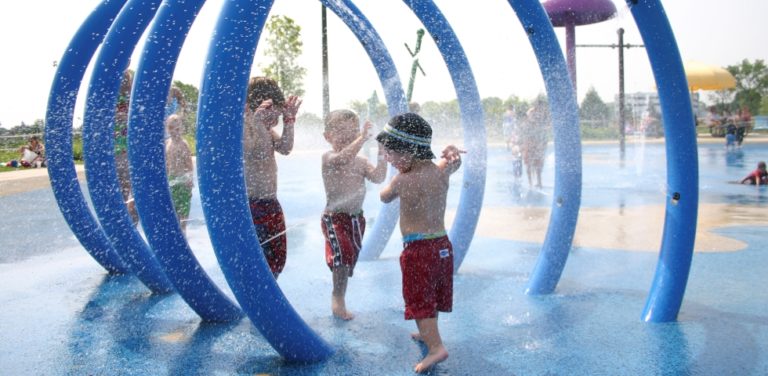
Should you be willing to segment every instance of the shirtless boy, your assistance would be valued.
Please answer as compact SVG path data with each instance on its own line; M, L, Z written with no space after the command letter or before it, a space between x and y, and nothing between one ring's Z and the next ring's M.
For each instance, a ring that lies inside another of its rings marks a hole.
M186 224L190 210L190 205L194 183L193 176L193 168L192 155L189 146L182 136L182 121L180 116L176 114L172 114L166 120L166 127L169 137L165 145L166 169L172 198L174 207L182 232L186 233Z
M380 193L381 200L386 203L400 197L400 227L403 237L404 249L400 257L402 276L403 295L405 303L405 319L415 319L419 332L412 335L414 339L425 342L429 352L414 368L415 372L422 373L448 358L448 353L443 344L438 329L438 311L448 312L452 310L453 257L452 246L446 234L444 223L444 216L450 175L461 166L460 153L464 152L451 144L443 150L441 159L436 163L431 162L435 157L430 148L432 131L428 123L416 113L405 113L392 118L376 138L385 149L386 158L399 172Z
M334 316L346 320L351 320L354 316L346 309L345 296L348 280L352 275L362 244L362 239L365 229L365 220L362 207L366 191L365 179L377 184L383 182L386 176L386 163L383 153L383 149L379 147L376 167L362 157L357 155L367 140L371 137L370 132L372 125L369 121L364 124L362 132L359 131L359 118L354 112L347 110L337 110L328 114L325 120L324 136L333 149L322 155L322 173L327 202L322 217L321 226L325 239L325 260L333 274L332 312Z
M254 77L249 81L246 104L244 131L244 166L246 185L253 222L262 248L271 271L276 279L282 271L286 261L287 252L285 220L282 209L276 197L277 187L277 168L275 151L286 156L292 151L294 140L294 126L297 113L302 101L297 96L290 96L286 99L275 81L265 77ZM282 115L283 128L280 135L273 129L278 123Z

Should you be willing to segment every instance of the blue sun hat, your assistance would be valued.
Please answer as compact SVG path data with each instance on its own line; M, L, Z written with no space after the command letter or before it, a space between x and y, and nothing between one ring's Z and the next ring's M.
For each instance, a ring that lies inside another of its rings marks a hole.
M431 141L432 131L430 126L427 121L417 114L413 113L405 113L393 116L375 139L385 147L394 151L413 155L417 159L430 160L436 158L431 149Z

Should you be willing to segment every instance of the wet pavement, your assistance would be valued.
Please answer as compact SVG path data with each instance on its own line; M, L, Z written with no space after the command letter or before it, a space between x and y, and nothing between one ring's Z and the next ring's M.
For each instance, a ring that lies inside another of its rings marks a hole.
M490 147L485 202L478 231L455 282L453 313L440 315L440 329L451 357L432 371L437 375L475 375L614 374L768 375L768 290L763 287L768 270L768 226L764 215L768 202L766 189L727 183L741 178L767 157L768 143L747 143L740 151L726 152L722 144L700 144L701 205L717 208L701 220L712 234L741 243L736 249L719 249L698 237L694 259L678 323L646 324L640 317L656 266L658 245L627 247L627 234L659 240L645 230L661 223L637 224L665 202L664 148L660 143L629 142L623 167L614 144L585 145L583 210L594 214L580 216L576 242L555 295L533 297L523 294L546 228L535 224L551 205L553 157L549 151L542 190L527 190L527 182L515 182L508 153L501 147ZM64 222L49 188L0 196L0 287L0 370L8 375L97 374L156 375L198 374L345 375L408 375L425 350L408 338L415 325L404 321L398 264L399 236L393 236L379 261L359 263L349 287L347 301L356 318L350 322L337 321L330 316L331 275L324 263L319 218L323 203L318 151L298 151L280 160L280 196L288 223L289 258L278 283L299 314L338 351L329 361L307 365L285 363L246 319L230 325L202 323L177 295L153 296L132 276L108 276L80 246ZM191 247L212 279L229 293L209 243L196 190L188 233ZM370 186L365 208L368 217L376 215L376 186ZM457 206L461 173L454 175L448 210ZM521 218L516 222L506 222L512 215Z

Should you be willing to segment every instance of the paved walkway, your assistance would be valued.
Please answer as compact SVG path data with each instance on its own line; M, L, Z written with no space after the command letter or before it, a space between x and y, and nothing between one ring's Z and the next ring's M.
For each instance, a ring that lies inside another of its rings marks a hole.
M27 168L14 171L0 173L0 197L29 191L39 189L50 187L50 181L47 168ZM83 164L77 164L75 167L78 175L78 179L82 181L86 178Z

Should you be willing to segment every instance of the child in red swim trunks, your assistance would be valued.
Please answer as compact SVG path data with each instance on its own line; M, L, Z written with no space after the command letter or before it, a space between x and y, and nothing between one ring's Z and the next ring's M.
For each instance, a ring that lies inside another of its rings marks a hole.
M294 140L294 125L297 113L302 101L297 96L290 96L286 99L275 81L265 77L253 77L249 82L246 101L243 142L244 154L244 170L250 210L259 240L272 273L276 279L284 268L287 255L287 248L285 232L286 228L282 209L276 197L277 187L277 167L275 157L275 151L286 156L292 151ZM278 134L275 130L281 116L283 125L282 133Z
M376 138L385 149L386 158L399 172L380 193L381 200L386 203L400 198L400 228L403 235L404 247L400 259L406 319L415 319L419 332L412 335L414 339L423 341L429 349L428 354L414 367L414 371L420 373L425 372L438 363L447 359L448 353L443 344L438 329L438 311L447 312L452 311L453 254L451 244L445 232L444 217L450 175L460 167L462 151L451 144L443 150L441 159L436 163L431 162L435 157L430 148L432 131L428 123L416 113L405 113L392 118Z
M322 173L327 202L322 218L321 226L325 239L325 260L333 275L332 310L334 316L348 321L354 317L346 308L345 297L348 279L352 275L362 243L362 239L365 229L365 219L362 212L362 206L366 191L365 186L365 179L378 184L386 178L386 163L383 153L383 148L379 148L377 164L373 165L364 158L357 155L366 141L370 138L371 123L366 121L361 132L359 128L359 118L354 112L347 110L335 110L326 116L325 123L324 136L333 149L322 155Z

